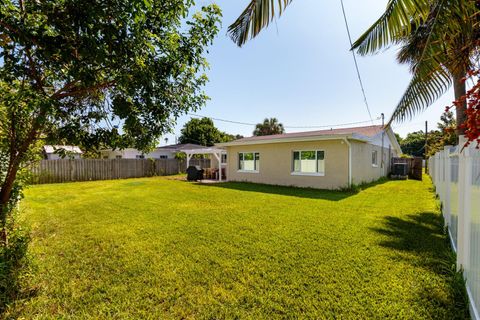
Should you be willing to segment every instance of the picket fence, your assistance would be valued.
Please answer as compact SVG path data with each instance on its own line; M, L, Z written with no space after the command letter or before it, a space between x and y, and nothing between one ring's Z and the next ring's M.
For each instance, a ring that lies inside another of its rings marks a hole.
M462 149L462 145L454 147L447 147L430 158L428 162L429 172L441 202L443 215L449 234L452 245L457 254L457 268L462 271L466 281L472 319L480 319L478 311L480 306L480 151L473 146Z
M172 175L185 172L186 168L186 160L174 159L62 159L60 160L42 160L32 168L32 182L37 184L69 182L80 181L103 180L133 178ZM198 165L204 168L210 167L210 159L190 159L190 165Z

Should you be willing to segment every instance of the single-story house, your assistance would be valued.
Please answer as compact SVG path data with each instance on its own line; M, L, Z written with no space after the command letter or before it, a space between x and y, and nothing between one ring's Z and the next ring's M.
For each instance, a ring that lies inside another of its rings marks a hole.
M175 144L173 145L169 145L156 148L150 152L146 154L134 148L116 149L117 150L109 149L101 150L100 153L102 159L149 159L147 158L156 159L174 159L176 154L181 151L185 149L192 150L206 148L196 144Z
M375 125L371 126L291 133L263 136L249 137L225 143L218 143L216 147L225 148L227 152L227 181L244 181L258 183L326 189L336 189L362 183L376 180L388 174L390 169L390 158L401 155L401 148L391 128Z
M82 150L77 146L63 145L45 145L43 148L43 158L46 160L54 160L63 159L62 155L65 155L65 159L81 159L81 155L83 154Z

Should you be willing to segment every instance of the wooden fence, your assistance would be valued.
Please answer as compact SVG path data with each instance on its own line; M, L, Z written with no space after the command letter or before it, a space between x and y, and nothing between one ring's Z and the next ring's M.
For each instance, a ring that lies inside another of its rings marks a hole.
M405 164L407 173L409 179L420 180L421 182L422 178L423 160L421 157L407 158L394 157L391 160L392 175L395 176L396 174L394 167L397 164Z
M186 161L175 159L77 159L75 160L63 159L61 160L42 160L36 166L32 168L32 182L37 184L69 182L80 181L103 180L133 178L172 175L185 172L186 168ZM190 165L198 165L204 168L210 167L210 159L190 159Z

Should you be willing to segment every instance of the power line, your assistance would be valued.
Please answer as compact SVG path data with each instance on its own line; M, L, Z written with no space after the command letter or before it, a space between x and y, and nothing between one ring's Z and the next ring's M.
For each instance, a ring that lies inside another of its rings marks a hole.
M284 126L284 128L293 129L298 129L319 128L327 128L344 126L351 125L361 124L371 122L373 123L373 119L368 120L346 123L337 124L323 125L301 126ZM213 120L218 121L236 124L243 125L251 126L255 126L258 124L254 123L241 122L237 121L224 119L209 117L201 115L189 113L186 114L193 117L202 118L206 117ZM377 118L374 120L378 120L381 118Z
M366 95L361 77L357 61L356 56L353 50L351 50L356 70L357 75L361 89L363 96L365 105L368 112L368 114L373 125L373 121L370 110ZM344 19L347 32L350 45L350 48L354 47L351 39L351 36L347 19L344 6L343 0L340 0Z

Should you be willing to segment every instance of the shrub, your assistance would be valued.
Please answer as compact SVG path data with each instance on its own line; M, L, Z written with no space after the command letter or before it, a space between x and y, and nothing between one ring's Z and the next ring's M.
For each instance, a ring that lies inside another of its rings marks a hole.
M7 220L7 229L9 230L6 244L0 246L0 313L2 313L10 303L19 298L21 294L23 280L25 280L29 273L29 267L30 265L27 253L28 245L30 241L29 232L14 222L14 215Z

